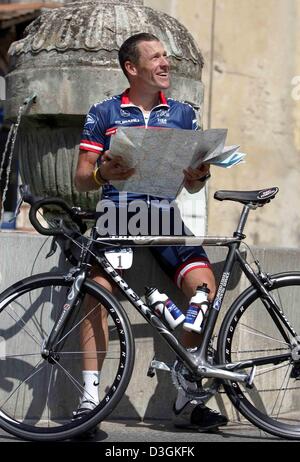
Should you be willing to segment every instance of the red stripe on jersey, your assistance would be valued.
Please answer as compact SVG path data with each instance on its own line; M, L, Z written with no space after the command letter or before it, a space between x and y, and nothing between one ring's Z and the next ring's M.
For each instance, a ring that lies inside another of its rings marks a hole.
M100 155L102 155L103 151L103 150L100 151L95 149L91 146L92 147L82 146L81 145L79 146L81 150L90 151L96 153Z
M206 264L210 265L208 258L202 257L199 256L199 257L190 258L179 266L176 271L174 278L174 280L177 280L180 273L184 268L192 263L208 263Z
M84 143L92 145L98 146L103 148L104 146L103 144L95 142L88 140L83 139L82 138L81 143Z
M105 132L105 136L108 136L116 133L117 132L117 128L111 128L109 129Z

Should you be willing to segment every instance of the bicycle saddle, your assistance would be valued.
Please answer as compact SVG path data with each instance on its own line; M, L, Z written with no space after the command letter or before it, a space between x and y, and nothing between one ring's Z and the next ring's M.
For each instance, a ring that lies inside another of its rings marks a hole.
M263 205L269 202L273 199L280 189L276 187L267 188L267 189L252 191L215 191L214 198L220 201L227 200L235 201L244 204L252 204Z

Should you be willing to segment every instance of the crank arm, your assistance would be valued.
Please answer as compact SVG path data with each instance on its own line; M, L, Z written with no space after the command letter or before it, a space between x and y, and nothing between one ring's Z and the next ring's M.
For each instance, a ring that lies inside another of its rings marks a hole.
M155 369L162 370L170 372L171 370L171 369L168 365L163 362L155 360L152 360L150 366L154 368Z
M219 368L207 365L202 365L198 367L197 373L202 377L222 379L244 383L246 386L251 387L253 383L254 378L256 369L256 365L252 367L250 374L234 372L229 371L224 368L224 369Z

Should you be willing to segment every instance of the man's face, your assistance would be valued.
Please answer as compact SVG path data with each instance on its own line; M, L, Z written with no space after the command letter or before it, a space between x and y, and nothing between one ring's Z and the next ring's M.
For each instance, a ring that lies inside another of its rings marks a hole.
M169 74L170 66L167 58L167 54L161 42L157 41L153 41L149 42L145 41L139 43L138 47L140 55L138 64L134 65L135 71L135 83L156 91L167 89L170 85L170 78Z

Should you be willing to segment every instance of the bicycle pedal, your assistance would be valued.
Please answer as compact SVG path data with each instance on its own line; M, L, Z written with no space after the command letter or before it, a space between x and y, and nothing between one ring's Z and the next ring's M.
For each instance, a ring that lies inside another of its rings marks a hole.
M147 376L152 377L154 377L155 373L155 370L163 370L169 372L171 371L171 369L168 365L163 362L155 360L152 360L149 367L147 374Z
M253 384L254 379L256 371L256 366L253 366L249 375L247 379L246 386L248 388L253 388L254 385Z
M147 376L151 378L153 378L156 374L156 373L153 367L150 366L147 372Z

